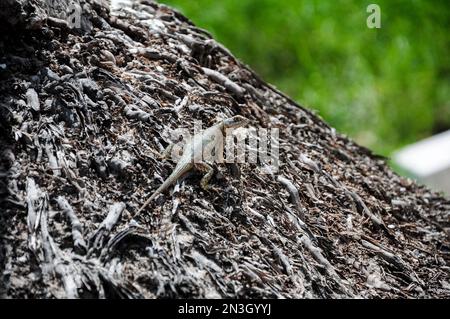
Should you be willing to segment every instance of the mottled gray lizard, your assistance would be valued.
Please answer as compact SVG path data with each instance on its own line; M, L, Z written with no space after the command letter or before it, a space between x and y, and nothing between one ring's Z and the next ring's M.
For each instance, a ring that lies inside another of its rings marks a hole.
M163 183L146 201L137 212L136 215L146 208L152 200L156 198L159 194L175 183L178 179L191 170L194 166L207 171L207 172L200 182L202 188L206 189L207 185L213 174L213 169L207 161L214 160L214 155L207 151L217 146L217 143L223 142L223 138L227 129L236 128L244 126L249 122L245 117L238 115L223 120L211 127L197 134L184 145L182 154L179 159L175 168L171 174ZM209 154L210 158L204 158L205 154ZM216 153L215 156L222 156ZM222 152L223 148L218 151Z

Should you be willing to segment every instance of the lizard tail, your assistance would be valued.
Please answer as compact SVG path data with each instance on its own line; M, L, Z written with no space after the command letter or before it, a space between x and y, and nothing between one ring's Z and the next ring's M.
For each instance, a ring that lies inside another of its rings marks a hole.
M162 188L163 184L149 197L139 209L135 215L139 215L151 202L159 193Z
M192 166L188 165L184 165L180 168L176 168L172 173L160 186L146 201L137 212L135 216L141 213L150 203L157 196L167 188L173 184L175 183L179 176L180 176L187 172Z
M145 202L139 209L136 213L135 216L141 213L152 201L154 199L164 190L171 184L169 180L167 180L162 184L161 184L159 188L155 191L154 192Z
M150 195L150 199L149 197L145 202L139 209L136 213L135 216L140 214L150 203L154 198L156 194L156 191L151 197Z

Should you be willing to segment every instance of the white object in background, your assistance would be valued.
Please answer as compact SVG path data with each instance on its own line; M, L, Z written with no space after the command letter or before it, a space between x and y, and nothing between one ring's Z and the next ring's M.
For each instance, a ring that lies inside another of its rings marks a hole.
M450 195L450 130L431 137L406 147L394 154L394 160L399 166L407 171L420 181L434 189L439 191L443 191Z
M110 5L111 9L116 10L127 6L131 7L132 5L132 1L128 0L111 0Z

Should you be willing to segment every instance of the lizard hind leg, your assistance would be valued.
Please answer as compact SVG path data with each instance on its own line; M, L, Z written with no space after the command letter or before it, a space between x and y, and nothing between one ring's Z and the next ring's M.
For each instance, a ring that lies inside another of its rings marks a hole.
M160 154L160 158L166 160L171 158L172 152L175 145L174 143L170 143L164 150L162 154Z
M209 164L205 162L200 162L202 163L196 163L195 165L196 169L207 173L203 176L203 177L200 182L200 186L201 186L203 190L207 190L211 188L210 184L209 186L209 181L210 181L214 173L214 168Z

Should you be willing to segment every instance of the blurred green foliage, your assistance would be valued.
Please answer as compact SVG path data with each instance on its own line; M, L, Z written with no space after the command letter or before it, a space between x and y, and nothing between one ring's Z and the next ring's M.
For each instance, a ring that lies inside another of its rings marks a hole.
M177 8L199 26L208 30L238 57L262 75L265 79L293 97L302 105L316 110L328 123L379 153L387 155L401 146L450 127L450 0L380 0L376 1L346 0L226 0L222 1L210 0L160 0ZM376 2L381 8L381 29L369 29L366 24L368 4Z

